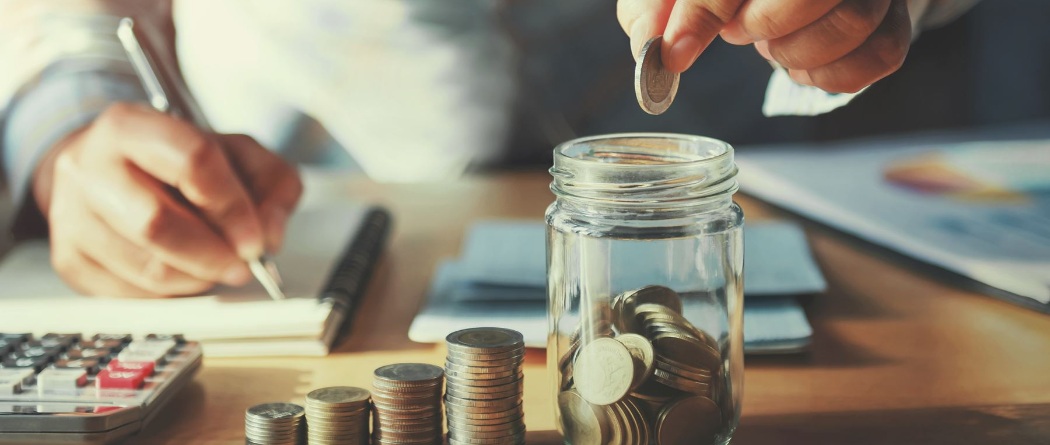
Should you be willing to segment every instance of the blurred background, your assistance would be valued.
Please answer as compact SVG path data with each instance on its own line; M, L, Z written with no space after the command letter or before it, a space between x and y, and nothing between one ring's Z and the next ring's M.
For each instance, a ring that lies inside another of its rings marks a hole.
M487 59L492 65L445 80L446 84L471 83L471 78L506 72L512 77L513 91L506 104L510 109L507 145L493 157L484 156L483 165L501 167L539 167L549 165L552 145L576 136L629 131L667 131L700 134L725 140L738 147L781 142L820 141L934 130L948 130L1050 120L1050 29L1044 22L1050 15L1050 3L1042 0L986 0L947 26L925 31L916 40L902 69L872 86L849 105L820 117L762 117L761 106L771 69L752 47L735 47L717 39L692 69L683 75L677 100L667 113L660 116L648 116L637 106L633 89L633 63L626 38L616 21L615 3L607 0L508 0L485 2L459 0L455 22L449 15L412 7L410 20L422 27L445 27L445 33L460 33L459 44L486 46L501 42L494 51L507 57ZM324 153L310 152L300 160L354 168L354 163L333 140ZM327 137L316 125L306 124L297 129L313 139ZM465 95L462 100L485 101L487 97Z

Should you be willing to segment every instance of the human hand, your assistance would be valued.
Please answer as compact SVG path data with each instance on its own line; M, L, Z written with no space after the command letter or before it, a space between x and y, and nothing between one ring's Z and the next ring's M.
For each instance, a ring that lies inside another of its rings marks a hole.
M762 56L783 66L796 82L821 88L830 92L855 92L896 71L902 64L910 46L912 27L908 0L618 0L618 17L620 24L629 36L636 57L642 45L653 36L663 34L662 55L665 67L678 73L689 68L717 34L733 45L753 44Z
M297 170L244 135L207 135L185 122L140 105L115 104L88 126L57 144L34 171L33 193L49 225L53 266L66 282L83 293L112 296L163 296L201 293L217 284L242 285L252 278L243 258L255 258L266 249L279 249L287 219L299 198L302 189Z

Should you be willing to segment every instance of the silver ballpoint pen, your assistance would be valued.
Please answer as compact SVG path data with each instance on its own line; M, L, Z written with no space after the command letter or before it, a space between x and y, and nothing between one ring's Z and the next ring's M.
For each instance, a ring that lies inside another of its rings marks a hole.
M147 93L151 106L159 111L177 116L191 122L199 129L206 132L213 131L202 111L186 86L175 73L163 64L164 60L154 51L149 38L135 26L133 18L123 18L118 26L117 35L134 69ZM246 259L252 273L274 300L282 300L286 298L281 288L282 282L275 263L269 256L264 254L260 257Z

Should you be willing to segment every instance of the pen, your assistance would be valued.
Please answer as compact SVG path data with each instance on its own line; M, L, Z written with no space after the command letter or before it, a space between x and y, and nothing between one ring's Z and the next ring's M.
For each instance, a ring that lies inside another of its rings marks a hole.
M136 27L133 18L122 18L117 31L117 35L134 69L145 89L152 107L159 111L177 116L190 122L202 131L211 132L212 128L187 87L173 72L163 65L163 61L151 47L149 38L142 34L140 29ZM274 261L266 254L256 258L246 259L252 274L262 285L273 300L282 300L286 297L281 288L281 279Z

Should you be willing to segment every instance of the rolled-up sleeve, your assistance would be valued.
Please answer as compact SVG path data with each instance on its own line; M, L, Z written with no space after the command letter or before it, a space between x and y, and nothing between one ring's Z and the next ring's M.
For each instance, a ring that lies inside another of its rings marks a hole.
M67 60L49 67L35 84L28 88L9 105L1 134L0 146L3 150L3 168L9 189L17 210L32 200L29 184L37 162L56 143L93 120L112 103L120 101L146 102L146 94L135 76L129 72L130 67L122 67L113 61Z

